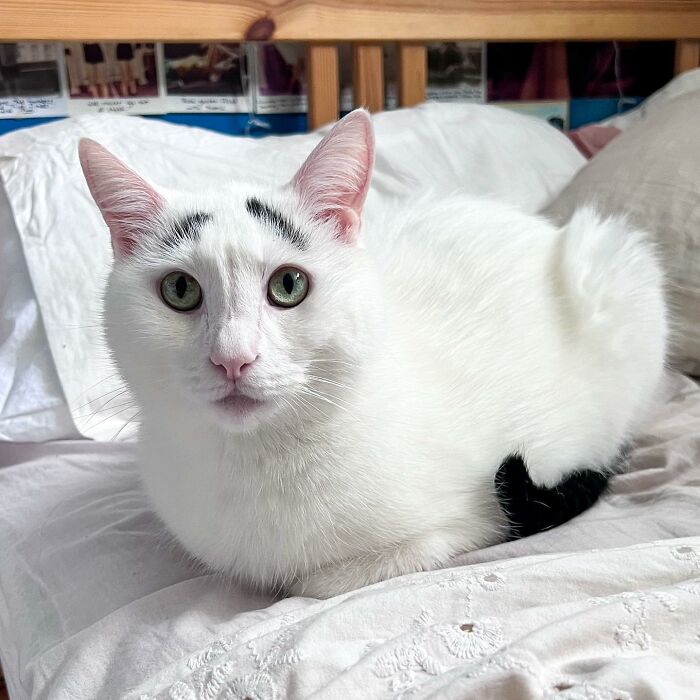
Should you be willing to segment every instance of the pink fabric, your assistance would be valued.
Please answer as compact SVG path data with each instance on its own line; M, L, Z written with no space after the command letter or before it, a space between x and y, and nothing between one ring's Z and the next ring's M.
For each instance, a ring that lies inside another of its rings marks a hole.
M583 155L589 159L591 158L617 136L621 133L621 130L612 126L606 126L589 125L568 133L569 138Z

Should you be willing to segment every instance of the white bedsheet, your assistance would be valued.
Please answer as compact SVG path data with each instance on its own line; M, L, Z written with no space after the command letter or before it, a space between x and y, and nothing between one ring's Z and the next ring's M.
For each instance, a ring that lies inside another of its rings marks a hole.
M667 401L651 429L632 452L630 472L617 478L602 502L569 524L525 540L492 547L460 558L453 569L406 576L324 602L298 598L274 602L197 570L167 538L143 501L131 445L85 442L3 446L0 477L0 655L12 699L151 698L178 700L257 698L493 698L569 700L698 700L700 689L700 388L689 379L674 375L669 384Z

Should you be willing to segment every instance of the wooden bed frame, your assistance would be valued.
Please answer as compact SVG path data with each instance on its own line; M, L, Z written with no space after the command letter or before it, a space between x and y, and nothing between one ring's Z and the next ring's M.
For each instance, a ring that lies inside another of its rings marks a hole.
M1 0L0 41L54 40L59 41L150 41L308 41L309 128L314 128L338 118L339 108L337 42L353 41L354 102L377 112L383 107L384 85L381 41L399 42L399 105L412 106L424 100L427 78L425 41L436 40L534 41L597 40L676 40L676 73L700 66L700 0Z

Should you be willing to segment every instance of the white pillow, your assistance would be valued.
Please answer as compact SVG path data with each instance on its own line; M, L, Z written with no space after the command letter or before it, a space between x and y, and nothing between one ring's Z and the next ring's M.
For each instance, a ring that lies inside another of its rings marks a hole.
M585 203L592 203L605 214L627 214L633 222L653 235L663 260L668 280L668 293L674 327L673 360L680 370L693 374L700 373L700 90L674 98L651 109L644 119L634 124L618 136L586 165L560 195L542 212L560 222L567 221L576 208Z
M645 120L667 104L671 100L686 94L700 91L700 67L677 75L672 80L646 99L638 106L622 114L616 115L599 123L604 126L613 126L623 131L633 125Z
M0 298L2 302L0 309L0 441L56 440L79 436L68 410L50 351L11 210L4 189L0 183Z
M12 208L45 325L51 350L73 419L83 435L100 439L114 439L135 412L118 392L122 385L102 344L98 319L103 285L112 261L107 230L88 192L78 164L77 142L86 135L105 145L155 184L168 188L187 189L214 187L223 179L285 183L322 135L318 133L261 139L232 138L211 132L131 117L85 116L10 134L0 139L0 170ZM534 212L562 188L585 162L567 138L543 121L488 106L427 104L413 109L382 113L374 117L377 139L376 167L366 211L368 221L387 198L407 196L430 189L441 191L460 190L505 198Z

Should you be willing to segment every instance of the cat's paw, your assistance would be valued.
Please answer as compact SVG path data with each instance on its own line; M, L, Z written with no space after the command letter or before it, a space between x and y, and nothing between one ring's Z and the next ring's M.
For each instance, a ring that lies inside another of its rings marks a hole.
M339 567L326 567L295 582L289 589L290 595L322 599L330 598L354 590L363 586L364 582L356 579L350 572L345 571Z
M327 565L300 579L291 586L289 590L292 595L319 598L327 598L346 593L389 579L406 574L434 569L446 565L453 556L464 548L441 532L434 532L423 538L399 545L382 553L365 554Z

